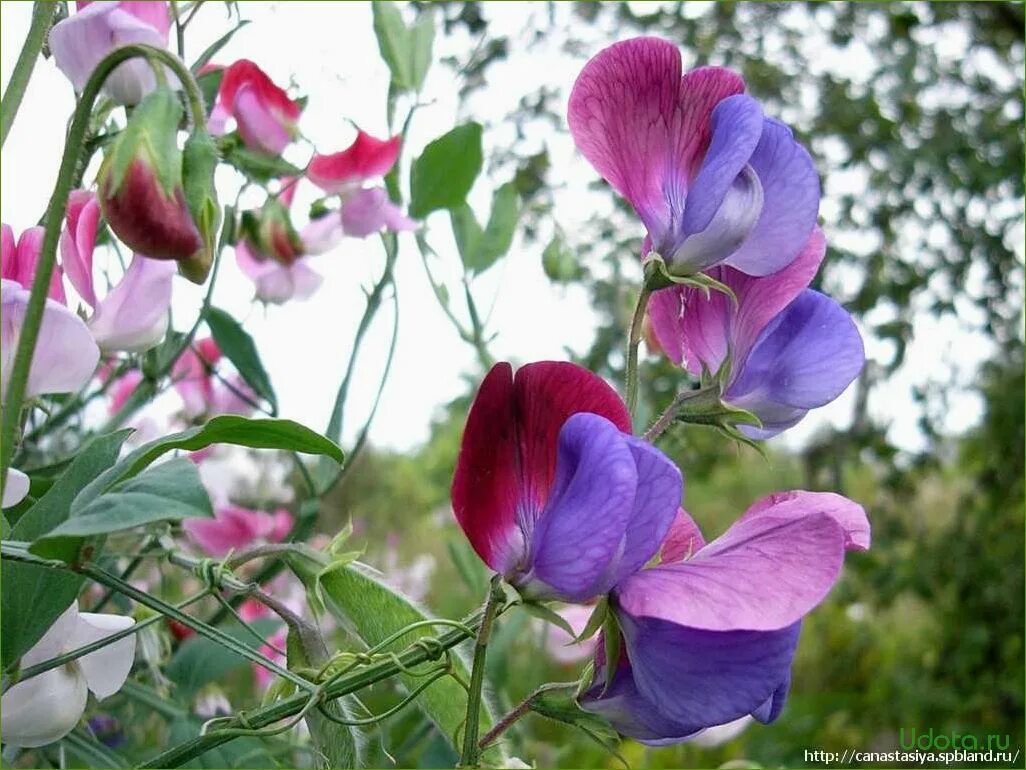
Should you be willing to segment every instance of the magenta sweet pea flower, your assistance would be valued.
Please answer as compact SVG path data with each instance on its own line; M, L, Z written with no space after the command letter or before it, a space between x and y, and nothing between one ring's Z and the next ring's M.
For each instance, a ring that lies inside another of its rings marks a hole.
M128 44L144 44L162 48L167 47L171 20L167 3L158 1L90 2L80 0L76 3L78 12L57 23L49 33L49 44L58 68L69 78L77 92L81 92L97 64L115 49ZM119 104L136 105L155 88L156 82L152 68L143 58L136 58L119 65L105 81L104 91ZM168 71L169 82L178 84L173 75Z
M316 185L327 193L341 196L342 205L339 211L314 220L303 233L303 239L313 253L320 253L333 247L343 235L362 238L386 228L395 232L415 229L415 224L389 198L385 188L378 186L366 187L365 183L383 177L395 164L401 148L401 136L396 136L386 140L380 140L360 130L352 145L345 150L329 155L315 154L308 167L307 176Z
M176 391L182 399L184 414L190 419L196 419L224 414L248 415L254 410L252 404L257 398L251 389L236 372L220 378L212 373L223 355L213 338L206 338L198 341L178 358L172 370L172 380Z
M21 237L15 240L13 229L6 223L0 226L0 267L3 279L11 280L30 290L34 279L41 250L45 229L39 226L31 227L22 232ZM65 305L66 299L62 279L62 271L59 265L54 265L48 297Z
M159 344L167 330L173 278L176 271L175 262L151 259L138 253L134 254L128 268L115 286L100 299L96 291L93 257L101 213L96 195L84 190L75 190L69 197L65 228L61 235L60 246L62 263L74 289L91 311L87 316L87 324L95 340L104 351L143 352Z
M764 116L758 102L744 94L744 82L737 73L718 67L702 67L683 74L679 49L665 40L644 37L613 44L591 59L579 75L569 100L568 122L576 144L593 166L634 208L647 229L649 248L661 256L672 275L690 275L722 262L751 275L768 275L786 266L797 256L816 222L821 187L811 158L783 123Z
M666 558L657 566L639 571L617 586L609 601L621 628L623 648L616 670L607 688L606 659L599 644L594 682L581 698L582 707L606 717L621 733L656 746L679 742L709 727L725 724L749 714L764 724L773 721L784 707L802 618L824 599L840 575L846 550L867 550L870 544L870 524L862 507L836 494L796 491L772 495L756 503L718 539L706 545L695 523L682 513L675 528L683 530L676 541L688 540L694 550L682 562Z
M578 365L562 362L541 362L523 366L514 374L509 363L499 363L485 376L469 413L452 486L452 503L457 520L483 562L529 596L581 602L602 594L648 561L656 552L672 521L681 498L681 473L659 450L631 435L631 420L618 394L600 378Z
M697 376L719 373L726 366L722 399L725 403L754 413L762 422L762 428L741 425L741 430L751 438L768 438L796 424L812 409L835 400L860 373L865 359L862 339L850 315L835 301L808 287L825 254L825 238L817 227L797 257L784 270L756 279L726 265L710 269L707 274L731 288L737 297L737 304L723 292L678 286L654 292L648 308L655 338L671 360Z
M208 125L209 130L216 135L225 133L228 118L234 118L240 136L248 148L270 155L279 155L295 137L301 109L300 104L289 98L285 90L276 85L260 67L250 60L240 59L225 69Z
M183 523L183 528L191 539L207 554L214 557L221 557L233 549L241 549L258 542L280 542L292 529L293 517L287 509L279 509L271 513L248 509L233 505L225 505L217 509L213 519L203 518L186 519Z

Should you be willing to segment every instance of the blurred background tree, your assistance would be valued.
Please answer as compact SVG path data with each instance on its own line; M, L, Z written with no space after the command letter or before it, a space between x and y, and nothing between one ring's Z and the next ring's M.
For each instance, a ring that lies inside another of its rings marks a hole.
M1023 5L997 2L932 4L602 3L548 4L516 38L492 32L487 2L435 2L446 36L468 36L477 43L445 61L459 74L465 104L488 85L491 66L553 35L581 64L606 41L653 33L680 44L688 64L713 63L737 68L769 113L782 117L811 148L824 181L823 224L832 246L816 283L848 306L872 340L881 341L858 384L849 428L822 428L799 452L774 447L765 459L694 427L672 433L661 444L686 470L688 507L713 536L760 495L790 486L841 491L866 505L874 525L873 550L850 560L845 580L805 624L789 707L773 728L753 727L727 745L709 749L688 745L652 751L628 742L622 752L633 765L704 766L741 758L763 765L803 765L805 748L894 750L900 730L1009 735L1013 749L1023 743L1024 462L1023 287ZM594 341L580 362L614 381L622 380L622 345L638 279L639 229L618 197L612 214L596 213L581 231L562 232L552 192L559 184L546 148L528 139L533 124L565 132L564 107L571 83L528 83L514 114L470 116L487 126L514 126L494 148L491 175L501 181L513 176L524 205L524 245L535 247L551 280L586 289L600 317ZM458 614L483 593L484 573L452 524L447 489L473 384L443 411L426 446L408 456L372 449L361 456L321 519L326 532L352 516L373 543L390 534L399 556L371 553L368 559L410 559L429 550L436 566L424 591L436 612ZM969 334L990 360L916 389L914 403L923 440L915 451L898 446L867 405L906 362L906 349L925 325L942 322ZM537 652L543 631L525 637L521 619L505 624L490 663L495 696L505 708L546 678L571 679L580 667L560 669ZM563 727L534 717L512 732L512 752L544 767L616 764L597 745ZM403 763L437 766L453 759L410 715L393 726L397 745L381 746ZM662 408L682 378L657 354L642 364L648 409ZM957 436L944 428L948 404L969 389L984 404L980 424Z

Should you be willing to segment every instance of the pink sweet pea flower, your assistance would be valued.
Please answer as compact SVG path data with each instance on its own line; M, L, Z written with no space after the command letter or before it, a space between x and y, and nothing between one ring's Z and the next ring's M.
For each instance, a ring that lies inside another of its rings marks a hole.
M176 271L175 262L150 259L141 254L135 254L122 278L102 300L98 299L94 281L93 256L100 217L100 208L95 195L85 190L75 190L69 198L65 229L62 233L60 243L62 262L71 284L82 299L92 310L87 322L96 341L104 351L143 352L153 347L163 339L167 329L173 277Z
M329 155L315 154L307 169L307 178L327 193L339 195L343 201L339 212L314 220L303 233L303 239L313 253L320 253L329 249L344 235L361 238L384 229L396 232L415 229L416 225L389 198L385 189L379 186L364 187L368 181L381 178L390 170L397 160L401 145L401 136L396 136L387 140L379 140L359 130L357 137L348 149Z
M25 229L16 244L13 229L5 223L0 228L0 265L2 265L2 278L20 283L25 289L31 290L41 250L45 229L39 225ZM55 265L51 278L51 283L48 296L56 301L66 305L66 299L62 279L62 271L59 265Z
M161 48L167 47L171 20L167 3L152 1L86 2L79 0L76 13L57 23L49 33L49 44L58 68L71 80L76 92L81 92L97 64L111 52L124 45L141 43ZM119 104L136 105L155 88L156 82L152 67L142 58L135 58L118 66L104 84L104 91ZM173 75L168 71L169 82L178 84Z
M235 247L237 263L244 274L254 282L257 298L266 303L281 304L291 299L303 300L313 295L322 283L322 277L307 265L304 260L299 260L287 265L256 252L246 240L239 240Z
M251 60L241 59L225 69L216 100L208 124L208 130L217 135L225 133L227 119L231 117L235 119L239 133L248 148L271 155L279 155L295 136L297 123L301 110L300 104L290 99L285 91L279 87Z
M722 262L756 277L773 273L790 264L807 240L817 218L821 187L810 155L793 137L789 128L773 118L765 117L759 104L744 93L745 84L738 74L720 67L701 67L682 75L682 59L676 46L659 38L643 37L620 42L606 48L588 62L575 83L569 102L568 123L577 147L603 177L632 205L648 231L645 251L660 254L671 274L690 275Z
M251 402L258 398L238 374L230 374L221 381L213 372L222 354L213 338L205 338L183 353L176 362L172 370L172 377L175 389L183 400L183 411L190 420L222 414L248 415L253 409Z
M223 556L233 549L238 550L259 542L280 542L291 530L293 517L287 509L279 509L271 513L247 509L233 505L225 505L217 509L214 519L202 518L188 519L182 525L190 538L207 554L214 557Z

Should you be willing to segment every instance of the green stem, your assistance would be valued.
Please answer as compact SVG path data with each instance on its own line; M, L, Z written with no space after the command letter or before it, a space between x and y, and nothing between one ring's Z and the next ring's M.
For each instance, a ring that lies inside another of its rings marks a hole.
M636 409L638 397L638 350L642 334L645 313L651 293L649 288L643 287L639 295L632 319L628 341L626 371L626 405L633 418Z
M718 387L709 387L696 390L685 391L678 393L667 408L644 434L642 438L650 443L654 443L657 438L672 424L677 417L679 410L686 404L700 405L719 403L720 393Z
M300 693L227 721L225 728L211 731L165 751L140 766L144 768L163 768L180 766L205 752L239 736L226 731L235 728L244 727L259 729L301 712L311 700L307 693ZM361 667L341 677L325 687L322 701L326 703L397 675L412 667L438 658L441 653L454 647L470 637L463 631L455 629L439 637L437 650L429 651L422 646L413 645L394 659L390 657L370 665ZM477 620L469 620L466 625L475 628Z
M491 581L483 615L476 639L468 694L463 746L459 767L475 767L479 766L480 749L478 745L478 737L487 650L492 625L504 596L501 585L501 576L495 574Z
M129 45L117 49L101 60L87 82L77 103L67 138L55 186L46 210L44 237L9 379L0 426L0 495L3 489L13 455L15 437L18 430L30 367L41 325L48 291L55 266L57 245L80 155L88 132L93 105L106 79L117 66L131 58L142 57L156 60L172 69L185 87L195 125L203 125L205 118L200 91L191 74L182 62L167 51L146 45Z
M49 0L38 0L34 3L30 28L12 72L7 88L0 102L0 146L4 144L22 101L35 64L41 51L54 16L57 4Z

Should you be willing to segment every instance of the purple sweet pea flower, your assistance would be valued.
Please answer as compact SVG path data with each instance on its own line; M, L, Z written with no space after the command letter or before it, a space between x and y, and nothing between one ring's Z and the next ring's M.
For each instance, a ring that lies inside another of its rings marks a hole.
M705 546L694 522L682 511L673 528L698 548L682 562L664 561L658 566L635 573L616 587L610 600L622 632L623 650L614 676L606 687L606 660L599 644L594 683L581 697L581 706L607 718L621 733L654 745L674 743L694 736L706 728L730 722L749 714L765 724L774 720L782 710L790 683L790 669L803 617L823 600L840 575L846 550L868 550L871 526L862 507L836 494L796 491L772 495L753 505L725 534Z
M862 340L850 315L833 300L807 287L825 254L825 238L817 227L798 256L785 268L769 276L754 278L726 265L710 269L708 275L733 289L738 304L721 292L678 286L654 292L648 308L655 338L671 360L697 376L731 367L724 383L723 402L756 414L764 427L740 426L749 438L768 438L798 423L810 409L822 406L837 398L861 371L865 360Z
M722 262L753 276L769 275L788 265L799 252L815 225L820 195L819 181L811 158L783 123L764 116L758 102L744 94L744 81L735 72L717 67L702 67L683 75L679 50L664 39L642 37L614 44L593 57L580 73L569 101L568 122L577 146L594 167L632 205L647 229L649 247L662 257L673 275L690 275Z
M482 561L530 596L581 602L606 592L646 563L656 552L672 522L680 500L682 482L679 470L658 450L630 434L630 418L620 397L599 377L577 365L563 362L540 362L520 367L515 376L509 363L498 363L484 379L468 416L452 488L452 502L457 519Z

